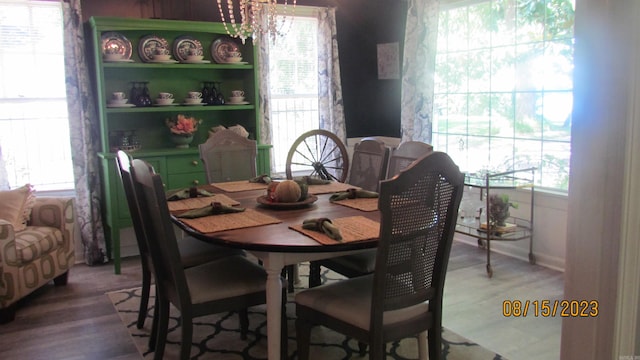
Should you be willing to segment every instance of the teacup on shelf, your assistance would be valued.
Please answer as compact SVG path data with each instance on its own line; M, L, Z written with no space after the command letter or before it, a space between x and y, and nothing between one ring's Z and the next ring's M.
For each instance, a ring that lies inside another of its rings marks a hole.
M188 97L184 99L184 102L188 104L197 104L202 102L202 98L192 98Z
M118 61L123 59L124 57L122 54L118 53L106 53L103 55L103 59L107 61Z
M127 103L128 99L124 98L112 98L108 100L108 104L111 105L122 105Z
M230 63L234 63L241 62L243 58L241 57L230 57L226 58L227 62Z
M153 56L153 60L158 61L167 61L171 60L171 55L169 54L154 54Z
M204 56L202 55L187 55L186 57L187 61L202 61L204 58Z
M229 103L240 103L244 101L245 97L243 96L231 96L233 97L229 97Z
M173 103L174 101L174 99L172 98L157 98L155 101L157 105L169 105Z

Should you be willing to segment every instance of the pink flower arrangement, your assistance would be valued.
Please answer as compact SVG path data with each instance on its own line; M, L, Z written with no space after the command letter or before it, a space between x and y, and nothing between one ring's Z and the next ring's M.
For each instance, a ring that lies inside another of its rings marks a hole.
M180 114L174 119L166 119L166 124L169 128L172 134L183 135L187 136L191 135L197 131L199 124L203 121L192 117L188 117L184 115Z

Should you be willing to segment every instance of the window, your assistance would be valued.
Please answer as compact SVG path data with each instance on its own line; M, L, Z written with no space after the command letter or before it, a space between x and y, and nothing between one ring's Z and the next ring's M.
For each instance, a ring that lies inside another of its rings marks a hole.
M462 6L442 6L439 18L434 97L433 142L436 148L450 154L462 170L471 172L515 169L533 166L537 167L536 178L537 185L558 190L568 190L572 101L573 44L574 0L492 0L467 2Z
M71 158L65 85L62 11L60 2L46 1L1 1L0 6L0 80L0 144L7 171L9 184L13 188L30 182L37 190L73 189L73 176Z
M277 38L275 44L270 43L269 58L270 74L269 78L273 147L273 156L276 173L284 173L286 160L289 149L298 136L307 131L319 128L318 99L318 60L317 36L318 22L316 16L310 17L298 15L304 11L297 6L296 15L293 19L287 16L287 22L290 22L290 28L284 36Z

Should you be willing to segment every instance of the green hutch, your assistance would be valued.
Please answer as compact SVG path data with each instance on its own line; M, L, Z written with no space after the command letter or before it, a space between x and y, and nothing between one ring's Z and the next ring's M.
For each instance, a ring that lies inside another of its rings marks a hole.
M101 173L103 189L103 218L111 258L114 262L115 273L120 274L120 230L131 226L131 220L118 172L114 153L119 149L128 150L133 157L147 160L163 178L167 189L188 187L204 183L206 179L199 155L197 145L205 141L211 128L221 125L228 127L240 125L246 129L251 139L260 139L258 104L258 51L249 38L245 44L228 37L222 23L106 17L93 17L89 20L92 49L92 59L101 143L100 151L97 155L101 162ZM148 45L149 39L165 40L175 60L174 48L177 42L185 39L201 45L205 60L196 63L164 62L145 62L140 48ZM162 91L174 94L175 102L170 106L107 106L113 92L124 92L129 98L135 83L145 83L152 100ZM205 82L215 82L218 91L226 100L231 94L231 90L244 90L246 102L236 105L216 105L188 106L181 104L189 91L202 91ZM191 146L181 150L171 143L165 120L180 114L194 117L202 120ZM221 42L229 44L232 40L242 52L243 62L234 64L215 62L214 51ZM257 171L261 174L270 174L270 145L258 143ZM127 56L120 61L105 61L102 56L108 44L114 41L117 47L124 47Z

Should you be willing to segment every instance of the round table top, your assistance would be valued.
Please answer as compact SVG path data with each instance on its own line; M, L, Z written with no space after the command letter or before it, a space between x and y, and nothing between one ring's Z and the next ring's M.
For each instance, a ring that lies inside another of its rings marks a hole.
M234 192L222 192L214 188L213 192L222 193L231 198L240 202L239 206L269 215L282 221L281 223L210 233L202 233L190 227L174 216L173 221L188 234L199 239L216 244L248 250L278 252L335 252L377 247L377 239L327 245L321 244L315 240L299 232L289 228L290 226L302 224L303 220L311 218L325 218L333 219L351 216L362 216L378 222L380 218L380 211L362 211L345 206L332 203L328 200L331 194L320 194L317 201L305 207L297 208L275 209L259 204L257 198L265 194L264 190L258 190Z

